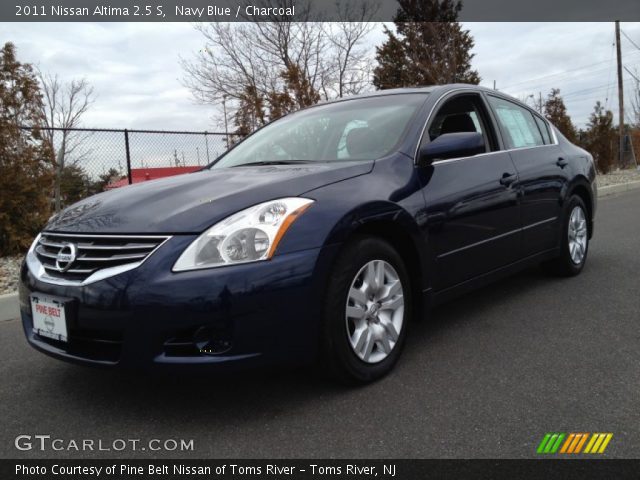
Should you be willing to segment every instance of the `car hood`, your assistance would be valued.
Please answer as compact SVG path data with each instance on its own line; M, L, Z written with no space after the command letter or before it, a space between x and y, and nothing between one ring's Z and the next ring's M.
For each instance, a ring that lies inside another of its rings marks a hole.
M90 197L67 208L51 219L45 227L47 231L114 234L119 233L200 233L218 221L238 211L256 204L278 198L297 196L325 185L370 172L374 162L336 162L314 164L243 167L212 169L137 184L109 191Z

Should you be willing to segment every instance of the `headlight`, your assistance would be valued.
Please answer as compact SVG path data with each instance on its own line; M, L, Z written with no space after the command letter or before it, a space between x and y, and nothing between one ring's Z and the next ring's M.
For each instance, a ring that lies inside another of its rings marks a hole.
M176 262L173 268L173 272L207 268L266 260L272 257L279 242L292 223L312 204L313 200L295 197L270 201L248 208L229 217L210 228L198 237L182 254Z

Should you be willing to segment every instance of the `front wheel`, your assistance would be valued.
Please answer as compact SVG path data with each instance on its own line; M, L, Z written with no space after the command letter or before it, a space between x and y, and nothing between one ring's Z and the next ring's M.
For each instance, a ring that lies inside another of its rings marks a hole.
M589 242L587 215L587 209L582 199L578 195L573 195L567 203L567 207L565 211L562 232L562 237L561 252L558 257L544 264L545 268L552 273L563 276L574 276L580 273L583 268L587 258Z
M402 258L390 244L376 237L359 237L347 245L335 264L326 293L323 332L322 360L335 377L347 383L364 383L374 381L390 371L400 356L411 311L411 290L408 276Z

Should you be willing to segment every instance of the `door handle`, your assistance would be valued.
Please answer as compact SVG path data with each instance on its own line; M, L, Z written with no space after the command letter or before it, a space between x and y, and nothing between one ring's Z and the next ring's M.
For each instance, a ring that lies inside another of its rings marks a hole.
M505 172L500 179L500 184L508 187L516 181L518 177L517 174L513 174Z
M556 165L562 168L563 168L568 165L568 161L566 161L563 157L559 157L556 162Z

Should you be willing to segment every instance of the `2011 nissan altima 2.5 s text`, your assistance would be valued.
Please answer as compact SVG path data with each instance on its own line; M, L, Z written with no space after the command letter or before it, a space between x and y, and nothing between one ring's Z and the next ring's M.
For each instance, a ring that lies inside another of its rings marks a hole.
M522 103L497 92L466 84L385 91L311 107L284 117L255 132L201 171L108 191L78 202L53 217L32 244L21 271L20 300L24 331L31 346L54 357L89 365L217 371L271 364L318 362L342 381L369 382L387 373L399 359L410 320L428 315L428 308L487 282L537 263L562 276L577 275L585 265L596 206L595 171L592 155L568 142L552 124Z

